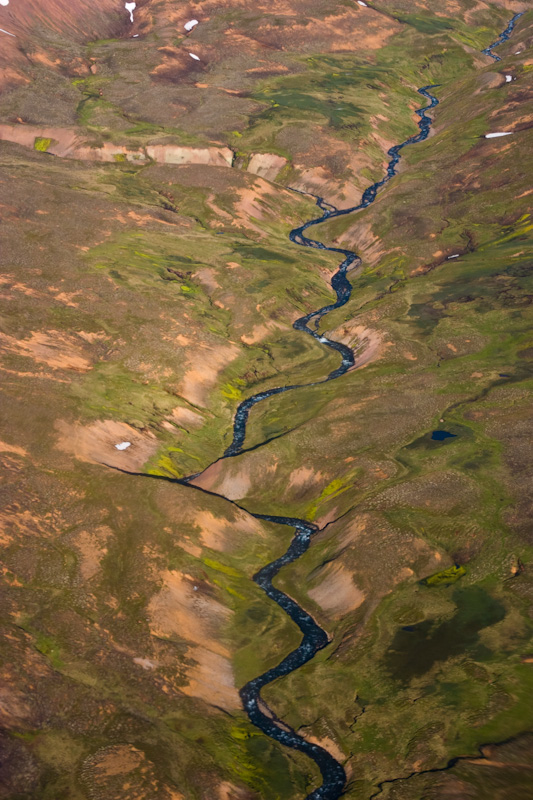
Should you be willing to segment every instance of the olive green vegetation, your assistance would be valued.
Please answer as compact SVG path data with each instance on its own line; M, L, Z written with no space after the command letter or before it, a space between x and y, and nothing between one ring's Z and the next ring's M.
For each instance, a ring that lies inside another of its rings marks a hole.
M478 798L492 796L495 778L460 765L448 774L427 775L408 788L408 774L445 766L452 757L475 752L480 744L519 737L533 722L526 700L532 680L529 662L521 664L521 655L531 653L530 578L521 567L531 559L532 546L525 474L530 468L526 427L531 391L531 224L527 209L527 131L507 147L488 148L476 138L487 130L504 129L513 118L513 103L524 93L525 72L518 67L515 91L507 97L496 87L476 95L476 79L468 78L452 94L444 85L433 138L405 153L406 166L373 206L358 215L359 222L342 217L309 234L344 247L356 246L364 264L349 305L329 315L320 327L325 334L342 331L357 312L359 323L385 332L390 348L380 361L335 383L267 401L250 422L249 442L268 439L280 421L290 420L292 431L261 450L262 465L272 465L268 486L256 484L241 501L248 508L316 517L318 496L324 520L336 519L312 549L281 578L281 585L315 613L334 636L334 645L297 673L265 690L265 696L289 723L321 737L335 737L354 770L348 797L368 797L383 775L400 781L384 787L383 796L420 798L437 786L456 786ZM336 580L338 573L330 564L346 567L363 593L356 610L326 599L315 605L316 589ZM273 466L290 462L315 478L291 491L284 471ZM256 453L242 457L239 474L258 471ZM525 797L533 784L524 773L509 781ZM436 573L434 552L456 564ZM365 264L365 244L383 243L379 259L369 246L370 266ZM439 427L456 437L434 442L430 430ZM471 116L456 113L466 95ZM502 118L489 125L490 108ZM445 260L453 252L461 252L461 259ZM483 102L489 111L476 117ZM451 586L461 576L462 589ZM351 685L353 701L344 699Z
M248 81L235 102L211 85L204 106L190 77L151 84L164 34L150 33L140 41L109 39L83 47L99 68L94 76L60 78L68 84L51 104L43 67L35 66L34 82L1 98L1 112L11 119L34 102L31 121L80 125L93 145L111 141L137 148L150 142L235 145L243 164L252 152L277 152L289 160L276 186L235 169L192 165L81 164L43 156L52 140L36 139L33 151L2 144L2 164L12 191L6 279L11 301L2 319L5 420L6 463L6 601L3 605L2 680L9 688L5 749L8 795L18 799L123 797L128 780L139 797L169 797L170 789L194 800L228 791L244 797L298 800L318 785L319 775L308 759L269 740L249 723L235 694L229 702L220 685L240 685L276 664L300 641L300 632L249 578L288 547L291 530L252 519L226 500L166 480L199 472L221 455L231 440L231 421L240 400L276 385L318 382L339 364L336 355L291 327L294 319L332 301L329 280L339 257L288 243L290 229L318 213L312 200L282 188L299 179L315 140L331 181L363 187L383 174L384 148L417 132L411 111L422 104L415 87L439 82L434 131L427 141L405 151L399 174L365 211L326 223L308 234L360 252L363 266L352 273L353 298L321 321L319 330L358 348L377 347L369 363L338 380L269 398L251 412L244 454L221 462L208 487L254 512L306 517L322 527L307 554L280 574L276 582L315 616L332 640L311 663L263 691L276 716L342 754L349 778L346 797L420 800L443 790L477 798L502 797L497 769L520 800L531 788L531 689L531 509L527 499L530 452L532 223L529 214L530 133L519 120L531 73L504 45L499 66L478 54L505 27L508 11L497 7L447 15L436 1L414 11L412 2L379 3L383 25L399 21L378 50L280 50L283 69ZM102 420L122 422L159 445L146 464L123 467L146 476L123 475L106 467L115 441L73 459L61 441ZM141 752L155 771L132 770L102 784L101 755L126 746ZM206 45L217 43L230 21L254 36L259 24L256 13L222 9L204 29ZM468 761L483 744L509 741L496 749L497 768ZM518 123L514 137L490 143L480 136ZM356 170L345 155L364 152L366 162ZM311 11L321 21L333 11L326 2ZM455 435L439 442L430 437L436 427ZM529 37L530 12L515 35ZM504 68L517 78L510 85L497 78ZM190 588L180 596L173 579ZM48 345L30 337L47 333Z
M46 152L50 146L52 142L51 138L36 137L34 143L34 150L41 152Z

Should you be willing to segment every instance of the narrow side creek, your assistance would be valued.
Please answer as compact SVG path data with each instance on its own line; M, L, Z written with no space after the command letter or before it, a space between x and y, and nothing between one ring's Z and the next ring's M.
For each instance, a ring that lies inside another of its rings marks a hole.
M501 58L497 54L493 53L493 49L509 39L514 29L516 23L519 18L523 16L524 12L519 12L512 17L504 31L499 35L497 39L481 52L491 57L496 61L501 61Z

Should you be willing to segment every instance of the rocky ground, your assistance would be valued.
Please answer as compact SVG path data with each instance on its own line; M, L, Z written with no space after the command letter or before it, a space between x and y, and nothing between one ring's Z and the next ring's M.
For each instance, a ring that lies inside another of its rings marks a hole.
M300 640L300 632L250 577L287 548L291 531L255 518L248 511L305 517L321 527L308 554L280 573L277 584L312 613L332 638L330 645L301 670L265 689L264 698L276 714L345 764L348 798L526 800L533 790L532 502L531 497L531 219L533 16L526 2L381 0L371 3L289 0L266 3L140 1L132 24L122 3L15 0L0 8L0 134L2 253L0 337L2 388L1 459L5 474L0 525L2 547L0 796L14 800L302 800L321 780L312 763L252 728L241 707L237 688L280 661ZM360 253L351 302L322 319L320 331L357 349L357 366L337 381L271 398L252 410L243 454L219 461L231 438L232 419L240 400L270 387L318 380L339 365L337 356L291 328L295 319L331 301L330 278L340 261L334 254L290 244L289 230L317 214L311 191L347 208L384 170L386 149L416 132L417 87L436 83L439 101L430 138L405 152L398 174L368 209L310 229L309 236ZM519 11L526 11L496 62L481 52ZM197 472L193 487L171 482ZM513 132L487 141L487 132Z

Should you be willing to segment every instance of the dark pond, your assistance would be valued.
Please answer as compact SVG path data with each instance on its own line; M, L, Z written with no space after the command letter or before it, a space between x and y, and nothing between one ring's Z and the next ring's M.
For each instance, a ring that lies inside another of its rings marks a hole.
M431 440L442 441L448 438L455 438L457 434L453 434L447 431L441 430L434 430L431 436Z

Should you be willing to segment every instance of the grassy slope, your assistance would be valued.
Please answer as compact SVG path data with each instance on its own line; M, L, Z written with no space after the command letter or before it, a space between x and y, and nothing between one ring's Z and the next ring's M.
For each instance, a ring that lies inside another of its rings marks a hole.
M250 443L297 428L268 446L224 465L244 506L335 520L305 558L279 578L282 584L316 614L335 639L317 661L266 692L276 712L307 733L334 741L349 758L351 797L367 797L377 781L445 763L448 758L531 727L526 704L530 666L519 662L529 635L527 570L511 581L511 569L528 562L527 507L515 493L529 456L521 438L527 407L528 222L522 184L527 131L496 145L473 138L501 121L488 116L507 105L503 125L517 119L514 101L524 100L528 70L511 58L517 83L492 89L483 84L479 57L461 46L482 47L501 27L509 12L490 8L467 20L437 18L427 11L403 22L380 20L392 37L381 50L337 53L329 40L310 54L303 32L289 57L291 74L253 80L239 104L240 123L212 88L201 107L192 98L195 76L187 72L150 88L146 69L131 73L132 63L156 64L154 31L146 35L142 60L130 42L97 42L83 55L97 62L96 77L62 76L35 65L30 86L4 97L5 118L21 113L29 121L84 125L93 140L228 142L243 152L281 152L296 164L302 146L292 132L305 126L322 144L318 165L331 150L330 180L353 178L335 147L367 149L368 161L356 177L360 187L380 172L384 141L399 141L414 130L405 106L416 107L418 83L443 82L435 137L408 154L401 175L374 206L356 219L320 229L325 242L336 238L370 254L350 304L323 323L329 331L356 323L377 329L386 345L379 360L331 385L280 398L253 412ZM337 259L286 244L288 229L314 213L311 202L227 168L86 166L5 145L2 159L10 195L9 303L1 331L7 336L4 440L29 454L7 453L7 580L5 661L11 686L4 747L11 760L7 797L123 797L126 790L102 778L90 759L110 746L133 744L155 765L157 779L128 772L138 797L215 796L228 781L236 796L302 797L316 779L305 760L270 743L250 727L239 709L223 714L209 698L183 696L191 665L186 632L167 642L154 637L148 622L150 600L160 594L166 570L188 575L230 612L219 638L233 663L236 686L276 662L298 638L291 624L258 593L247 577L284 547L288 534L263 525L263 537L235 533L224 547L201 536L207 513L221 531L235 520L231 506L191 490L118 474L73 460L57 451L56 423L113 419L156 434L162 447L147 468L163 476L196 471L222 452L238 399L265 387L325 375L336 361L289 328L294 317L329 300L326 278ZM46 331L62 354L67 340L93 367L80 373L27 356L12 343ZM306 594L328 581L335 586L341 568L365 595L357 610ZM416 580L457 561L468 571L454 586L420 587ZM205 362L209 379L200 402L184 398L184 379L192 364ZM104 527L94 574L82 573L81 534ZM191 104L180 125L168 123L169 100ZM473 251L455 263L436 264L443 255L472 241ZM202 427L172 421L176 407L196 411ZM458 437L435 445L427 433L440 424ZM388 797L419 797L425 790L395 785ZM216 17L204 35L216 42L228 20ZM257 34L259 22L237 11L240 30ZM202 107L221 107L205 136ZM132 663L134 655L158 661L155 673ZM464 767L457 780L476 785L475 767ZM213 65L207 82L218 83L225 61ZM413 649L428 651L427 660L413 665ZM331 90L338 90L344 113L331 104ZM408 624L423 645L398 629ZM288 476L304 466L306 473L289 484ZM259 56L245 52L251 68ZM238 76L224 76L231 89Z

